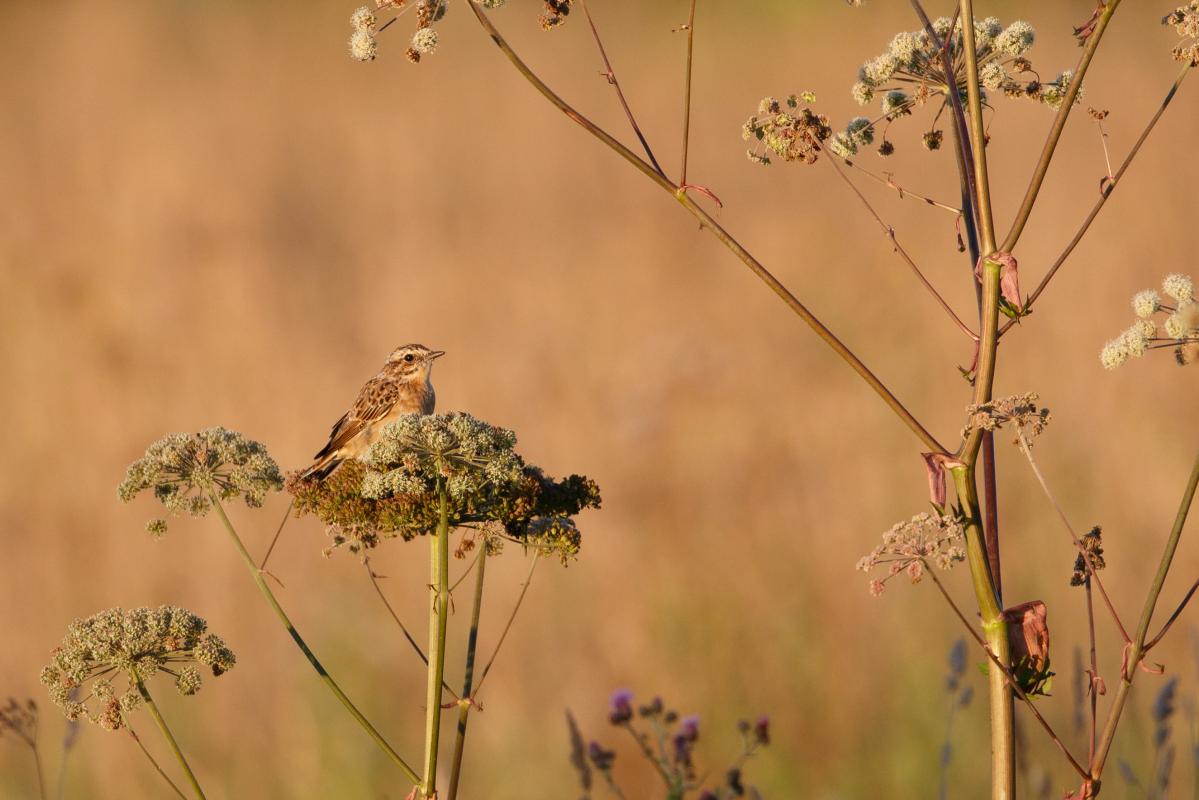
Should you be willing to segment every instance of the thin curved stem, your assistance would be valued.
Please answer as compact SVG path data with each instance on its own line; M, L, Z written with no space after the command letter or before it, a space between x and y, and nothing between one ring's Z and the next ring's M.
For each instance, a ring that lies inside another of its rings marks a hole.
M478 684L474 689L474 698L478 696L507 636L531 584L532 576L541 557L540 552L534 551L529 570L515 604L502 631L501 635L481 674Z
M655 171L665 179L665 174L658 163L646 138L642 132L629 106L610 62L598 31L585 0L578 0L584 12L594 39L605 67L604 77L615 90L619 101L633 130Z
M910 197L929 205L949 212L955 215L962 215L962 210L907 189L894 182L890 173L883 173L886 177L877 174L861 166L853 160L846 160L845 163L852 168L860 172L875 181L895 191L901 200Z
M1167 108L1173 100L1183 81L1193 68L1188 63L1182 68L1166 95L1114 175L1113 179L1107 183L1093 207L1069 243L1048 270L1037 286L1029 295L1024 304L1025 311L1030 309L1083 238L1132 163ZM1013 319L1005 323L999 334L1002 335L1019 320Z
M462 697L467 699L459 704L459 713L452 758L448 792L448 800L456 800L458 789L469 715L473 705L471 697L478 639L488 542L484 541L480 549L473 600L471 622L467 646Z
M175 739L144 684L135 667L131 673L134 682L153 719L183 770L194 793L199 800L205 800L205 795L198 782L195 775L179 747Z
M370 566L369 558L363 561L370 580L379 598L407 641L424 664L428 666L428 658L423 650L406 627L386 597L378 581L379 576L374 573ZM455 702L460 699L448 684L443 681L443 691L448 692Z
M439 500L439 520L435 533L430 536L430 620L428 650L429 659L428 668L425 744L424 777L421 787L424 798L435 798L441 713L441 692L444 679L445 647L449 607L448 577L449 545L448 499L443 488Z
M1000 662L990 650L982 636L972 626L929 564L925 563L925 573L931 577L943 597L950 606L955 615L963 624L972 638L982 649L990 661L1003 672L1017 697L1025 703L1039 723L1081 777L1088 778L1088 772L1071 753L1066 745L1050 724L1040 713L1033 701L1021 687L1009 667Z
M1049 487L1047 481L1031 452L1031 448L1021 429L1017 427L1017 440L1026 459L1045 495L1049 499L1075 546L1084 560L1089 575L1094 581L1125 643L1132 641L1107 593L1093 561L1092 554L1088 551L1072 526L1061 505Z
M1199 455L1197 455L1175 517L1171 532L1161 558L1156 576L1147 596L1140 620L1126 660L1127 667L1121 674L1120 681L1091 765L1092 778L1098 782L1114 739L1115 733L1138 667L1145 654L1144 644L1156 605L1162 590L1180 540L1183 529L1199 483Z
M844 344L775 277L710 216L688 196L684 189L675 186L646 162L605 131L577 111L549 88L520 58L499 32L479 5L471 0L464 0L488 35L521 75L552 104L664 190L670 192L682 206L731 251L830 347L857 372L914 433L931 452L946 453L945 449L848 347Z
M864 195L836 162L835 158L830 157L827 161L858 198L881 228L884 234L891 242L895 251L910 268L919 281L924 286L959 329L974 341L978 341L978 336L962 321L936 289L929 281L908 253L899 242L893 228L885 223Z
M126 720L125 725L126 731L162 779L167 783L177 796L186 800L186 796L170 778L153 757L141 741L140 738L130 726Z
M1015 247L1030 216L1068 118L1094 54L1106 31L1107 27L1121 0L1107 0L1092 33L1088 38L1082 55L1056 114L1054 121L1012 226L999 249L1004 252L1011 252Z
M229 519L217 495L210 492L210 499L234 545L260 591L297 646L326 686L370 737L415 785L420 779L415 771L390 745L349 699L329 674L293 625L264 579L262 571L257 567Z

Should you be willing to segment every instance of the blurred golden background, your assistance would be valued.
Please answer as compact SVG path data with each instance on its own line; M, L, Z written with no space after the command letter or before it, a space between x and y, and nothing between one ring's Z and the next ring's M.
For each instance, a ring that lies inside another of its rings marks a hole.
M588 737L618 748L617 771L631 797L658 797L652 775L604 719L609 692L621 686L702 716L701 762L716 776L737 751L736 720L769 713L775 739L747 773L768 798L933 797L947 711L946 652L960 633L931 584L899 585L873 600L854 564L892 524L927 507L918 442L856 377L727 252L663 194L544 102L503 60L459 2L441 24L441 50L415 67L401 57L410 21L383 35L377 63L353 63L345 50L351 4L127 2L0 5L0 342L6 446L0 476L4 579L0 584L0 696L35 697L42 706L42 749L53 786L63 724L36 677L71 620L112 606L180 604L205 617L240 656L237 668L190 699L162 689L160 703L212 798L403 798L404 781L322 688L264 605L213 519L176 521L161 542L141 527L158 509L147 499L123 507L114 493L127 465L161 434L222 424L264 442L284 468L304 466L359 387L395 345L414 340L449 352L434 374L441 410L462 409L518 432L524 456L555 474L583 471L600 481L605 508L581 516L585 547L576 565L542 565L471 723L464 798L576 798L563 710L572 709ZM907 5L773 2L699 4L690 177L725 201L715 216L847 342L943 442L953 442L965 418L967 343L916 284L862 208L827 165L756 167L746 161L738 131L761 97L811 89L837 127L857 112L848 94L859 64L915 24ZM1195 270L1197 86L1187 84L1086 240L1022 326L1002 343L997 395L1037 390L1055 418L1036 452L1076 526L1105 525L1109 588L1127 619L1137 617L1195 450L1196 369L1178 370L1167 351L1106 374L1096 355L1132 318L1128 298L1169 272ZM317 521L291 523L272 561L284 605L331 671L405 755L420 749L424 676L350 554L321 558L326 539ZM1082 595L1067 586L1073 550L1018 452L999 440L1005 599L1047 601L1058 680L1044 711L1086 753L1073 721L1074 646L1085 645ZM678 170L684 2L594 3L593 9L630 102L668 172ZM1113 159L1121 159L1173 80L1173 33L1157 24L1170 2L1122 7L1087 82L1084 105L1107 109ZM549 35L536 29L537 2L514 0L493 19L549 83L627 142L631 141L580 15ZM1085 109L1074 117L1018 255L1027 292L1090 209L1105 170L1099 136ZM974 291L948 215L864 182L863 189L962 316L970 318ZM130 741L87 724L66 763L66 798L163 797L165 789ZM990 165L1000 229L1012 218L1051 118L1046 108L997 98ZM1047 79L1077 61L1072 31L1094 3L985 3L978 12L1031 20L1039 31L1032 59ZM925 113L893 126L894 161L861 160L912 190L953 202L952 153L920 149ZM980 692L955 724L950 797L982 797L987 776L985 690L972 650L967 678ZM421 543L388 542L374 558L391 598L422 631L426 554ZM491 648L527 567L513 546L490 567L482 648ZM1114 755L1149 777L1148 706L1162 679L1143 675ZM1191 615L1156 655L1180 681L1187 710L1197 696ZM1056 797L1074 781L1025 713L1029 781L1045 770ZM26 750L0 740L0 796L32 797L35 778ZM233 515L255 553L263 551L287 502L278 496L261 511ZM1187 535L1162 602L1171 608L1199 570L1199 542ZM1118 670L1119 643L1101 619L1104 675ZM1190 753L1192 710L1177 717L1175 742ZM460 663L465 618L460 597L450 664ZM1174 785L1189 788L1193 766L1180 756ZM970 603L964 567L948 581ZM144 740L161 753L146 717L137 717Z

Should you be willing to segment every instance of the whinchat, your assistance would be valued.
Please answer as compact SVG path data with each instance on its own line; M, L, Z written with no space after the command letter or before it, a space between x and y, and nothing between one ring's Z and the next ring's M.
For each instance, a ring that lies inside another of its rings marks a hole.
M333 425L329 441L314 457L314 463L304 472L303 477L322 479L331 473L343 460L362 456L377 438L383 426L406 414L432 414L436 398L431 381L432 362L446 353L417 344L409 344L397 348L391 353L382 369L364 384L351 408Z

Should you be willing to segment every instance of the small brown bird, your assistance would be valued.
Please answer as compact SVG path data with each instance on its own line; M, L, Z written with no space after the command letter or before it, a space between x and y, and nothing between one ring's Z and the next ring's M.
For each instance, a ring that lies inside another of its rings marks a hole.
M325 479L344 459L362 456L376 439L383 426L406 414L431 414L435 406L435 392L430 380L432 362L444 354L419 344L408 344L395 349L389 356L382 370L364 384L351 408L333 426L328 443L314 456L314 464L303 473L304 478Z

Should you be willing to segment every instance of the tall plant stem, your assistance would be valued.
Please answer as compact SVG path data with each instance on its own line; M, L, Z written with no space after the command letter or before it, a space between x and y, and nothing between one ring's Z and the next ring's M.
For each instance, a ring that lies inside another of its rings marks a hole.
M925 573L931 578L957 618L961 621L972 638L982 649L995 668L1002 672L1014 692L1027 707L1034 717L1080 776L1087 777L1087 771L1072 754L1061 738L1039 711L1031 698L1020 688L1016 678L1009 668L1001 663L990 650L985 640L977 631L954 601L942 582L937 576L931 565L924 561Z
M1010 646L1006 622L992 581L986 553L973 467L963 465L950 469L962 512L967 544L967 554L974 591L980 614L986 646L1002 669L988 669L992 756L992 800L1009 800L1015 797L1015 778L1014 694L1005 672L1010 663Z
M448 793L448 800L456 800L459 783L468 720L473 704L471 696L475 666L484 582L484 577L488 543L483 541L478 559L470 629L468 637L462 696L463 700L459 705L459 714L453 751Z
M1092 778L1098 785L1122 713L1138 667L1144 656L1144 646L1153 614L1174 557L1199 481L1199 456L1197 454L1153 583L1148 593L1139 623L1128 653L1124 668L1091 765Z
M444 487L440 493L439 521L435 532L430 538L430 569L431 573L430 600L431 605L428 650L428 669L425 744L424 777L421 787L425 798L435 798L441 712L441 692L444 675L446 638L449 606L449 545L448 500Z
M1117 187L1136 156L1178 91L1183 81L1193 69L1188 62L1182 68L1164 98L1116 172L1113 178L1105 187L1089 213L1069 243L1047 271L1037 286L1024 303L1025 310L1031 308L1088 231L1092 223ZM1019 320L1014 319L1006 322L1000 332L1001 335Z
M992 214L986 151L986 141L979 82L973 7L972 0L960 0L960 11L967 84L968 119L970 131L969 137L973 159L975 200L983 256L990 256L995 250L995 234Z
M1081 57L1059 108L1024 197L1011 228L999 249L1004 252L1011 252L1015 247L1030 216L1064 128L1092 59L1121 0L1107 0L1094 29L1087 40Z
M464 0L488 35L519 73L552 104L673 197L761 280L868 384L912 431L930 451L940 453L948 452L849 348L845 345L771 273L708 214L689 197L684 188L676 186L607 132L581 114L550 89L520 58L500 33L480 6L472 0Z
M135 668L132 672L132 677L143 700L153 719L183 770L194 793L199 800L205 800L205 795L188 763L170 730Z
M999 543L998 505L994 437L992 431L987 431L983 438L981 456L983 472L984 536L992 579L1000 604L1003 605L1001 561Z
M354 705L328 673L301 636L284 611L264 579L262 572L256 565L233 526L215 493L210 493L210 498L224 526L259 590L265 598L284 627L322 681L372 739L415 785L420 782L419 776L390 745Z
M693 63L694 37L694 24L697 0L690 0L686 32L687 36L687 48L684 87L684 104L682 134L682 148L681 165L679 187L687 187L687 172L689 149Z

